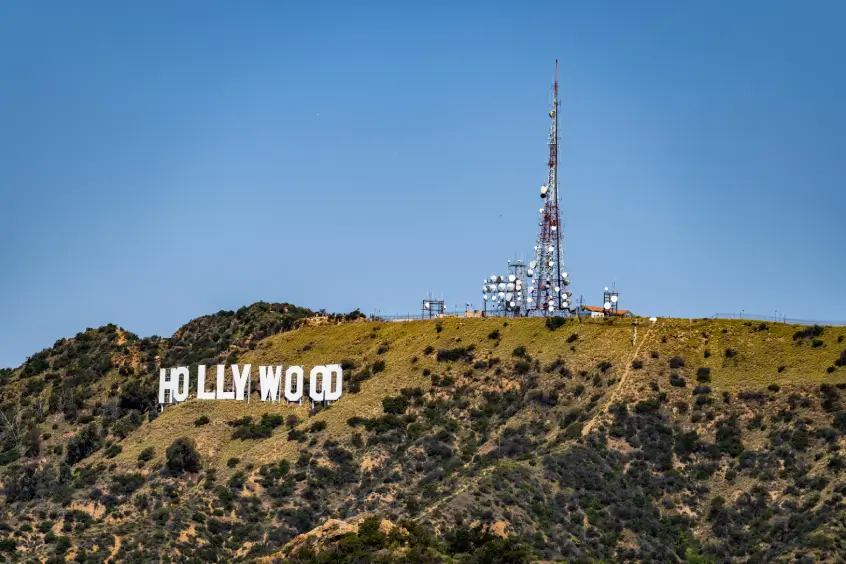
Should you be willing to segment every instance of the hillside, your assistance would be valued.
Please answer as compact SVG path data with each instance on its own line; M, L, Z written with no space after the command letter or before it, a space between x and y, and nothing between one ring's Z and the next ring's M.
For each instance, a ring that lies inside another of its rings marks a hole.
M336 562L712 561L785 562L842 561L846 554L846 472L846 328L793 326L722 320L640 320L635 343L631 319L569 321L555 328L538 319L450 319L401 323L344 322L309 325L310 311L285 304L256 304L235 312L223 312L188 323L170 339L140 338L114 326L87 331L33 356L22 367L2 372L2 472L4 508L0 546L8 561L165 562L251 561ZM259 364L344 364L344 397L324 410L259 402L191 401L156 412L157 367L222 362Z

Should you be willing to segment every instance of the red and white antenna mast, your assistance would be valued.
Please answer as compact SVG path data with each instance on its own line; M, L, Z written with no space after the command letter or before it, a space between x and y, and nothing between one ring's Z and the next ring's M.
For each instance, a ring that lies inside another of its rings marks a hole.
M553 315L562 313L568 314L570 310L567 273L562 271L563 265L563 255L561 241L563 236L559 208L558 147L559 142L558 131L558 61L556 60L552 108L549 114L551 121L548 143L549 147L548 176L546 185L542 186L540 195L545 203L540 210L539 232L533 260L527 273L534 278L534 283L530 288L531 299L530 310L536 314Z

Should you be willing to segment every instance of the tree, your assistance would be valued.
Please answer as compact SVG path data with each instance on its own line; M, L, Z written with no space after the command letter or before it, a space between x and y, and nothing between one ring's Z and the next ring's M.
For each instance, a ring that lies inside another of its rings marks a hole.
M175 440L166 450L166 467L171 474L178 475L185 472L194 473L200 471L200 458L199 454L196 450L194 441L188 438L182 437Z

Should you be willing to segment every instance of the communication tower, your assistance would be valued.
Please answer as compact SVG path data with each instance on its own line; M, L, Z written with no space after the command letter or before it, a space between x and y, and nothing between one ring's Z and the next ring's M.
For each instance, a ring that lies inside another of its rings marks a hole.
M482 290L486 314L512 316L523 316L527 314L528 299L526 281L526 265L521 261L508 261L508 275L493 275L488 279L484 279Z
M534 259L530 262L526 275L534 279L534 283L529 289L530 295L527 299L529 313L537 315L569 315L571 306L570 298L573 293L566 291L569 284L566 272L562 272L563 262L562 241L563 237L559 206L558 149L559 140L558 131L558 61L556 60L552 108L549 114L551 122L548 144L549 148L548 171L547 183L540 190L540 196L545 204L540 209L539 231L534 249Z
M603 307L605 315L617 315L618 309L619 292L615 289L609 290L609 288L605 286L603 296Z
M421 318L426 319L442 317L445 312L445 303L443 299L439 300L433 299L430 294L422 303L421 314Z

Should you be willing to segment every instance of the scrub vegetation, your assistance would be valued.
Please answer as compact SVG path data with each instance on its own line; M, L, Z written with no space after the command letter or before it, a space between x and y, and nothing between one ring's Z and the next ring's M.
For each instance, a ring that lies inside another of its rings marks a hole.
M508 562L563 561L800 562L837 561L846 555L846 411L846 328L806 327L723 320L640 320L634 343L631 319L546 322L542 319L446 319L397 323L368 322L358 313L324 316L290 304L258 304L193 320L169 338L140 338L114 325L84 331L30 357L21 367L0 370L0 475L3 509L0 519L0 556L11 562ZM251 402L190 400L158 412L158 368L219 363L304 365L339 363L344 367L344 395L327 407L260 402L254 375Z

